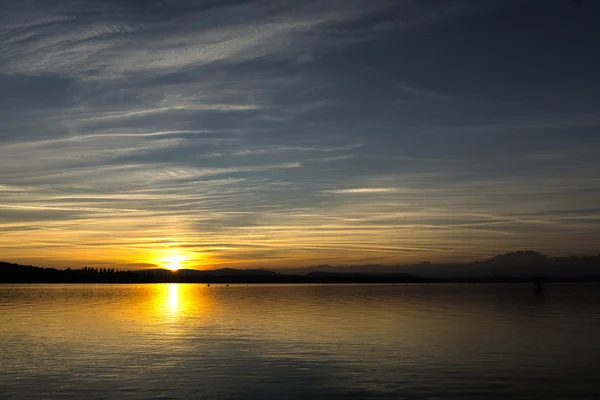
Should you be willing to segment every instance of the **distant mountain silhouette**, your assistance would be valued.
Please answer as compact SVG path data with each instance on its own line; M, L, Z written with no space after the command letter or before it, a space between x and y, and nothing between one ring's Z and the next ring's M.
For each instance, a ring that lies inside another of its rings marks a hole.
M224 276L240 275L249 276L276 276L281 274L272 271L261 269L237 269L225 268L224 269L210 270L206 271L190 270L186 270L189 272L194 273L213 274L211 275Z
M494 256L493 258L484 261L476 262L476 264L483 265L503 266L507 267L539 265L548 265L550 259L542 254L534 251L516 251Z
M423 262L418 264L396 265L367 265L335 266L325 265L285 270L278 270L278 272L304 275L314 272L343 273L364 273L384 275L395 274L412 274L432 279L449 278L480 279L488 277L505 277L521 278L539 275L564 279L596 276L600 276L600 256L584 257L575 256L550 258L540 253L533 251L517 251L498 255L486 260L464 263L437 263Z
M405 282L423 282L423 278L407 275L395 275L385 276L369 274L343 274L316 272L303 276L285 274L259 269L242 270L238 269L197 270L187 269L172 271L164 269L157 269L134 271L119 271L111 269L100 269L92 268L59 270L54 268L44 268L0 262L0 283L168 283L172 282L185 283L382 283Z
M405 283L410 283L429 282L429 280L412 274L382 274L360 273L347 273L314 271L303 276L313 282L324 283Z
M391 266L385 265L368 265L338 266L322 265L273 271L261 269L237 269L227 268L211 270L184 269L174 272L163 269L128 271L87 267L82 269L66 269L44 268L0 262L0 283L17 282L36 283L53 282L102 283L148 283L169 282L224 283L385 283L478 281L479 282L504 282L529 281L542 277L549 280L580 281L600 281L600 256L588 257L557 257L551 258L534 251L517 251L494 256L487 260L465 263L434 264L427 262L416 264Z
M222 268L224 269L206 270L184 269L178 270L174 273L180 276L198 277L203 276L241 276L239 275L248 276L275 276L280 275L279 273L262 269L242 269ZM155 273L164 274L165 272L170 273L171 271L163 269L153 269L151 270L145 270L146 273Z

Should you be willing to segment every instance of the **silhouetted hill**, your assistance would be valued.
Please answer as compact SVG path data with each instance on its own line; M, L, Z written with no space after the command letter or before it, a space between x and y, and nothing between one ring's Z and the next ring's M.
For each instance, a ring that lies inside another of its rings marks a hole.
M535 251L517 251L494 256L490 259L468 263L441 263L437 264L426 262L415 264L388 266L390 265L358 265L333 267L328 265L324 266L313 266L280 271L294 274L305 275L314 272L343 273L363 273L383 275L396 274L410 274L435 279L482 279L487 277L510 278L524 278L539 275L561 279L570 279L600 275L600 256L586 257L579 257L575 256L550 258Z
M267 270L259 269L243 269L222 268L224 269L206 270L183 269L173 272L163 269L156 269L141 271L138 272L157 274L173 273L182 276L196 277L203 276L275 276L280 275L279 273Z
M480 265L499 266L507 266L514 267L519 266L544 265L548 265L550 259L540 253L533 251L518 251L514 252L511 252L495 256L488 260L477 262L474 263Z
M311 281L321 283L397 283L412 283L427 282L430 280L410 274L381 274L359 273L345 273L323 272L315 271L303 276Z
M221 276L241 275L248 276L276 276L281 274L272 271L260 269L246 269L242 270L238 269L224 268L225 269L209 270L202 271L203 273Z
M162 282L221 283L394 283L436 281L478 281L482 282L497 281L530 281L533 277L542 276L550 280L581 281L600 280L600 256L588 257L576 257L550 258L533 251L519 251L498 255L486 260L469 263L435 264L425 262L417 264L392 266L382 265L360 265L335 267L326 265L275 271L260 269L237 269L227 268L211 270L200 270L186 269L174 272L163 269L132 271L90 268L61 270L53 268L44 268L0 262L0 282L31 282L126 283L155 283Z
M0 283L168 283L172 282L187 283L380 283L403 282L423 282L422 278L405 275L396 275L384 276L369 274L343 274L315 272L314 275L301 276L277 273L272 271L259 269L241 270L237 269L197 270L186 269L175 272L163 269L157 269L137 271L118 271L111 269L100 269L92 268L59 270L52 268L43 268L6 263L0 263Z

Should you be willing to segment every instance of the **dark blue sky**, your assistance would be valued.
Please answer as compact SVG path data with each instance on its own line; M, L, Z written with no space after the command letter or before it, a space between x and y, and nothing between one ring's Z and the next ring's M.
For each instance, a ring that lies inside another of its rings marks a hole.
M292 266L316 263L399 263L426 260L466 260L518 249L535 249L551 255L597 254L600 229L600 2L589 0L476 0L132 1L4 1L0 5L0 249L7 260L52 265L112 264L140 267L176 258L187 266Z

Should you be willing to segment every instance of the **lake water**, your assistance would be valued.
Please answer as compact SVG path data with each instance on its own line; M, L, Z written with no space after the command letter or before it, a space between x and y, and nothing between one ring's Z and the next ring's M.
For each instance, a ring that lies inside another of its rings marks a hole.
M350 399L354 398L405 399L589 399L600 393L600 285L550 285L543 296L535 296L530 285L250 285L162 285L0 285L0 399L301 399Z

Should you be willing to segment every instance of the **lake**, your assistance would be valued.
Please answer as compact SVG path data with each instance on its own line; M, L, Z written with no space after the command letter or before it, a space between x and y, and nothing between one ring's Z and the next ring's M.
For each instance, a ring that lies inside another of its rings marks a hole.
M0 285L0 399L8 399L332 399L483 399L590 399L600 391L600 285L550 284L543 295L535 295L530 285L478 285L460 284L388 285L214 285L159 284L153 285Z

